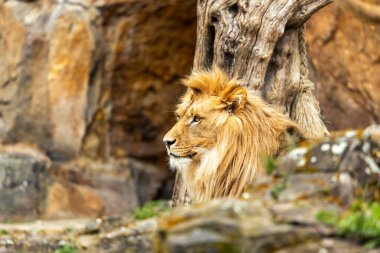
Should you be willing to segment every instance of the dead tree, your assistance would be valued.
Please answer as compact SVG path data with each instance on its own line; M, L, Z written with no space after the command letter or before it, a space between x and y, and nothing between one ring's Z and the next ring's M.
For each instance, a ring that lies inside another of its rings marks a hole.
M197 42L194 63L194 69L208 69L214 64L225 70L231 76L238 77L244 85L261 93L264 99L268 102L275 105L284 113L299 124L307 136L312 138L325 136L329 133L320 117L320 109L314 95L314 85L308 78L307 55L303 29L303 25L313 13L331 2L331 0L198 0L197 13L198 24L197 29ZM174 204L184 204L186 192L178 175L177 177L173 196Z

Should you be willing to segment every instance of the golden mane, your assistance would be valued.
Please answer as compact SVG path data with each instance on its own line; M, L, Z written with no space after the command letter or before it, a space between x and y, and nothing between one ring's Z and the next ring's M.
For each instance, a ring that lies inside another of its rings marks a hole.
M181 82L189 89L182 98L176 113L181 117L188 112L196 101L204 103L209 115L210 119L200 138L204 138L206 131L215 131L215 143L200 160L190 162L186 168L180 170L183 180L193 202L202 202L213 198L226 197L239 197L247 185L252 182L255 177L263 171L264 161L269 156L277 154L287 142L287 129L300 133L301 132L297 125L273 107L264 102L261 98L252 91L238 84L238 79L231 79L223 72L217 68L207 71L195 71ZM165 138L174 138L174 132L179 131L184 135L183 127L174 126ZM180 135L176 135L180 142Z

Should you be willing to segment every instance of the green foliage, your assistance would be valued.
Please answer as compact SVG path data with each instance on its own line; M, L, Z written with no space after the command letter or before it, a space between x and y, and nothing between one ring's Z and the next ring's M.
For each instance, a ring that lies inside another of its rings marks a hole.
M73 228L71 227L67 227L64 229L65 233L69 233L73 232Z
M134 215L135 219L140 220L146 219L152 217L153 217L163 212L166 212L170 210L170 209L167 202L165 201L159 200L155 200L157 201L152 201L147 203L142 207L141 208L137 208L134 212Z
M327 211L321 211L317 213L316 219L326 224L333 225L341 235L355 237L365 242L365 247L368 248L380 247L380 202L374 202L372 203L357 201L352 206L345 214L339 217L337 215Z
M334 225L337 223L338 219L338 215L334 212L326 210L321 210L323 211L319 211L316 215L316 219L320 222L325 223L323 224Z
M271 190L271 195L274 199L278 200L280 194L285 188L286 190L286 182L285 182L286 180L282 181L281 183L274 185L272 189Z
M339 233L346 234L356 236L367 241L366 247L371 247L369 246L375 247L380 246L380 203L376 202L372 203L367 203L357 202L351 209L339 222L337 226Z
M265 162L265 166L267 174L270 175L277 169L277 161L273 156L269 156L269 158L268 156Z
M223 244L218 246L215 250L217 250L214 252L227 253L237 253L242 252L242 251L239 246L233 244L227 243Z
M0 232L0 236L9 235L9 232L7 230L1 229Z
M78 251L78 250L75 246L67 244L64 245L59 247L55 252L56 253L77 253Z
M278 200L280 193L287 188L288 174L288 173L284 175L279 183L276 184L272 187L270 192L272 197L276 200Z

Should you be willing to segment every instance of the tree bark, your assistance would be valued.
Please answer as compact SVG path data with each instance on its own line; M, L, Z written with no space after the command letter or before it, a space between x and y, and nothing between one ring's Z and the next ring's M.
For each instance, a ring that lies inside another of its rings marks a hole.
M331 2L330 0L198 0L197 15L198 22L197 27L197 43L193 69L207 69L214 65L218 66L231 76L239 78L244 85L261 93L266 101L277 106L281 111L299 124L305 133L306 137L316 138L329 134L320 116L319 106L314 96L314 85L308 78L306 47L303 32L303 24L313 13ZM174 193L177 199L174 203L180 203L186 191L181 190L182 194ZM182 189L181 183L178 179L175 189Z

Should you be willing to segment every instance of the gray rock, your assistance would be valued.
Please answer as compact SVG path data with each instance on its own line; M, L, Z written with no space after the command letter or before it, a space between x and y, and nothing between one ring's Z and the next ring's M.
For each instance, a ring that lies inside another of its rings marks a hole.
M34 218L41 214L45 198L47 186L47 163L30 156L23 154L0 153L0 220L27 218L28 219Z
M276 253L332 253L362 253L366 252L361 246L353 242L346 241L339 239L331 238L327 238L320 241L314 242L309 242L289 248L280 250L275 252Z
M0 253L11 252L11 253L18 252L39 253L44 252L49 253L66 252L68 251L57 251L60 247L69 246L77 250L74 252L93 253L115 253L134 252L138 253L142 252L147 253L153 252L151 236L157 224L156 219L149 219L137 222L133 222L127 217L120 217L112 222L107 219L98 219L95 221L84 219L52 221L41 221L27 222L15 224L0 224ZM99 229L88 235L87 227L94 222L99 225Z
M165 179L165 175L161 172L160 168L157 167L151 164L146 163L133 159L129 158L126 162L127 162L126 166L131 172L134 179L136 183L136 186L139 203L141 205L151 200L157 196L159 188L161 187L164 179Z
M130 212L140 206L156 197L159 189L162 184L164 177L159 168L151 164L142 162L134 159L112 159L106 162L82 158L68 163L54 164L54 175L52 184L49 186L45 212L43 217L50 218L96 217L103 216L111 216L116 214L120 215L126 212Z
M317 237L317 231L311 228L295 228L289 225L275 223L269 210L264 207L263 203L237 200L231 199L219 199L206 204L187 208L182 208L175 210L169 215L163 218L159 224L159 228L155 234L156 244L158 252L268 252L309 240L315 240Z
M290 201L297 201L298 199L302 199L310 197L314 197L325 193L330 192L335 188L337 184L333 180L333 174L329 173L302 173L298 174L290 175L286 183L286 188L279 193L279 201L283 202Z

